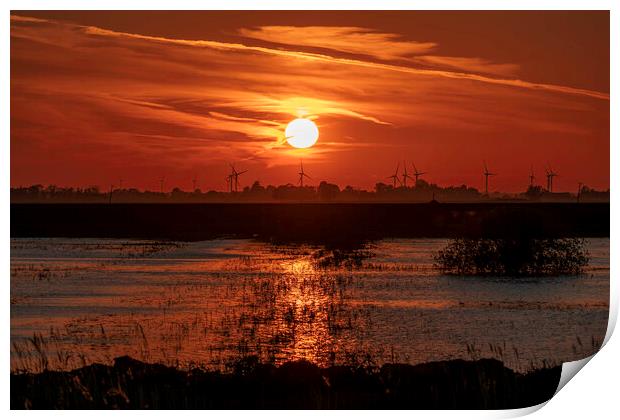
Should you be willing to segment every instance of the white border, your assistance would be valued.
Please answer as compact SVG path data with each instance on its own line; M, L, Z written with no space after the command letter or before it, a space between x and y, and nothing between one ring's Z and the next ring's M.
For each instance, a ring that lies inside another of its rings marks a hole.
M156 10L160 9L191 10L211 9L216 10L268 10L273 9L296 10L312 9L321 10L371 10L375 9L398 10L406 9L427 10L611 10L611 139L618 139L618 91L614 76L618 71L618 44L618 29L620 25L616 3L610 0L569 1L547 0L438 0L398 1L392 0L372 1L297 0L293 2L268 0L257 2L234 0L215 2L188 0L163 1L159 0L144 1L126 0L91 1L69 0L47 1L37 0L4 1L0 24L2 61L0 82L2 87L0 101L2 136L0 159L0 195L2 199L0 230L3 239L0 246L3 280L4 326L10 325L10 263L10 225L9 204L10 156L9 149L10 61L9 10L45 9L50 10L101 10L105 9ZM546 406L534 414L539 418L555 418L614 417L618 412L618 399L615 384L619 368L614 356L620 348L617 337L609 338L617 320L618 308L618 293L617 280L612 277L611 288L610 325L604 349L592 359L575 380L569 382L549 403L530 409L500 411L416 412L390 411L390 417L398 419L410 419L413 415L425 418L498 418L521 416ZM359 420L374 418L378 413L369 411L357 412L289 412L285 411L269 412L189 412L183 415L199 418L206 415L227 418L241 418L249 415L262 419L307 419L319 415L327 418L354 417ZM5 374L0 377L0 389L5 409L9 409L9 361L10 331L7 327L3 342ZM75 412L24 412L14 411L10 416L81 417L85 413ZM121 417L168 417L170 412L134 412L127 411L114 414ZM611 188L611 213L615 212L618 195L615 188ZM611 164L611 184L618 185L618 170ZM618 261L612 247L611 272L615 274ZM612 163L617 159L617 147L614 142L610 142ZM91 412L87 414L95 419L110 416L105 412ZM619 228L612 218L611 225L612 236L616 237Z

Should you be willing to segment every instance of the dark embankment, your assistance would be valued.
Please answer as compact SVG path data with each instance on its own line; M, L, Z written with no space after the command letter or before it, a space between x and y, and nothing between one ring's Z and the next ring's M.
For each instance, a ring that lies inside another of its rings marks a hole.
M532 237L609 237L610 207L608 203L426 203L271 203L214 203L204 204L11 204L11 237L102 237L192 240L208 239L224 235L257 236L268 239L285 240L322 240L326 238L369 239L385 237L505 237L526 235Z
M387 364L376 370L342 367L320 368L308 362L290 362L278 367L256 363L251 358L238 363L232 374L227 374L194 370L187 372L156 364L147 364L125 357L115 359L114 366L95 364L69 372L51 372L11 375L11 409L78 409L97 408L168 409L497 409L526 407L544 402L552 397L559 382L561 367L542 369L526 374L515 373L496 360L462 361L435 362L417 365Z

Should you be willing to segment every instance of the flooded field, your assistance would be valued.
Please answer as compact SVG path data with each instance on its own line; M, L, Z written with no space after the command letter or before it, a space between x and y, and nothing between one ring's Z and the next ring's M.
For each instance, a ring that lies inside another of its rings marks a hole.
M308 245L279 246L251 240L218 240L188 243L94 239L11 239L11 370L67 369L94 362L109 363L115 356L128 355L143 360L183 367L200 366L212 369L226 369L241 356L257 355L261 361L277 363L304 358L324 367L333 364L382 364L388 362L418 363L427 361L495 357L510 367L522 371L582 358L597 350L606 332L609 296L609 239L588 239L590 263L584 275L547 278L514 279L445 276L434 269L432 255L447 242L434 239L381 240L353 252L336 251Z

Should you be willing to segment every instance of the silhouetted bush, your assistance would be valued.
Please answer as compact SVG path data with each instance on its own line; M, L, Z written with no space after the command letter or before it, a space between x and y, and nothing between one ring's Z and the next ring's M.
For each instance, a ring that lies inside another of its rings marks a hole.
M549 239L518 238L518 239L454 239L434 256L437 267L445 272L462 275L496 275L519 276L538 276L572 274L580 274L589 261L589 256L585 248L586 240L577 238Z

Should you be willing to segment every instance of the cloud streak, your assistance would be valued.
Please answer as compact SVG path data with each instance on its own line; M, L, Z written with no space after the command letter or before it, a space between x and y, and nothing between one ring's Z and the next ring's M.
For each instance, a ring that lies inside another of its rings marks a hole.
M237 32L244 37L293 46L302 46L326 49L348 53L365 55L384 60L396 60L405 59L411 56L428 53L436 48L437 44L433 42L402 41L399 35L395 34L378 32L368 28L354 27L308 26L301 27L293 26L262 26L257 28L242 28Z
M473 57L464 57L434 56L430 55L428 56L419 56L415 58L415 62L419 63L458 69L464 71L475 73L490 74L504 76L515 76L518 72L519 66L515 64L498 64L484 59Z

